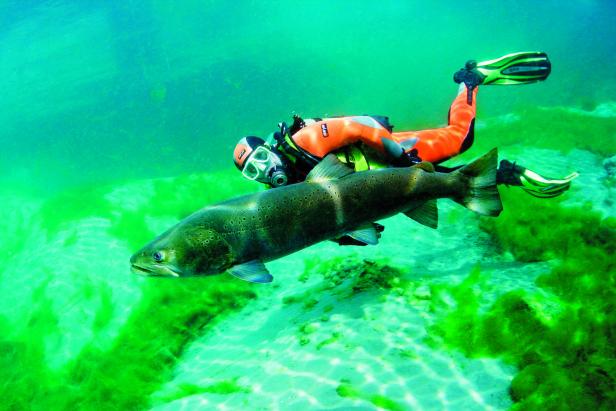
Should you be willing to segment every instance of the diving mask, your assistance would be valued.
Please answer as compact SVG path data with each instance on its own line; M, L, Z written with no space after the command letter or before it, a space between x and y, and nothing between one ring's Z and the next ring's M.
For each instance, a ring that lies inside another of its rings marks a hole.
M254 151L246 162L241 173L249 180L255 180L276 187L282 186L288 184L288 177L283 162L280 157L271 150L265 146L258 146Z

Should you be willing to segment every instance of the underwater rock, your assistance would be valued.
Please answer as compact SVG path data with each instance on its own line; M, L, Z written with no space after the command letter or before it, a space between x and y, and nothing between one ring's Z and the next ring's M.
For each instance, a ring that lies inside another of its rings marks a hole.
M603 166L606 171L608 179L614 179L616 176L616 155L615 155L608 158L603 161Z
M413 294L417 299L424 300L428 300L432 298L430 287L427 285L423 285L418 287L417 288Z
M608 118L609 117L616 117L616 102L607 102L605 103L599 104L592 112L595 116L600 117Z

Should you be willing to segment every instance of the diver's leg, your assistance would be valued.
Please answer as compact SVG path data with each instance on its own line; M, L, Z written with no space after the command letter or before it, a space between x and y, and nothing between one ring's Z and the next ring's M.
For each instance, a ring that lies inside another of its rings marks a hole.
M411 131L392 133L392 139L399 143L403 143L414 142L412 149L417 149L417 154L422 160L436 163L444 161L460 153L465 151L472 145L474 137L474 124L476 109L476 103L477 87L473 91L473 96L472 103L468 104L467 99L466 88L463 83L459 88L457 95L450 107L448 118L448 125L445 127L416 131ZM410 147L407 151L411 151Z

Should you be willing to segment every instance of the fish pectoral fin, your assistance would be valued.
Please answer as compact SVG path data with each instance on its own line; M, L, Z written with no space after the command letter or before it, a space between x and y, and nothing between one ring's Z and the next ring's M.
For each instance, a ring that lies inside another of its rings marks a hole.
M347 233L345 234L355 240L368 245L374 245L378 244L378 238L381 236L374 224L363 226L353 231Z
M343 163L333 154L329 154L314 167L307 176L305 180L307 182L322 182L334 179L341 178L354 172L353 169Z
M421 204L420 206L404 212L405 215L421 224L428 226L428 227L436 229L438 225L438 211L437 204L436 200L430 200Z
M261 260L252 260L244 263L236 265L227 270L228 272L234 276L245 281L256 283L268 283L273 281L273 277L267 269Z

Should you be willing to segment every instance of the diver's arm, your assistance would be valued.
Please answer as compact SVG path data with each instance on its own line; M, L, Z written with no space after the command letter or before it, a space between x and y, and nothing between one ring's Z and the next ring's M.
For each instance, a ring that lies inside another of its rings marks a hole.
M384 147L381 139L391 139L391 133L375 120L368 116L358 116L354 117L348 117L328 118L310 123L309 120L305 120L306 125L294 134L292 136L293 142L299 147L310 154L316 157L321 158L332 152L340 149L349 145L361 142L381 152L384 152Z
M418 155L422 160L437 163L444 161L467 150L472 144L474 137L474 122L476 110L476 96L478 88L475 88L473 92L473 100L470 106L467 102L466 91L466 86L460 85L457 95L450 107L448 119L448 125L444 127L417 131L413 131L397 132L392 134L392 139L398 142L411 141L415 141L414 148L418 150Z

